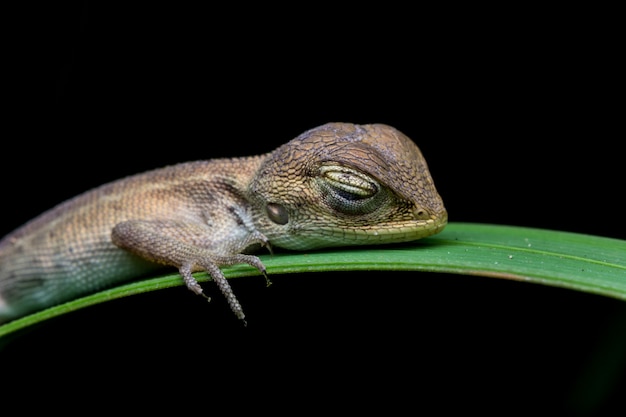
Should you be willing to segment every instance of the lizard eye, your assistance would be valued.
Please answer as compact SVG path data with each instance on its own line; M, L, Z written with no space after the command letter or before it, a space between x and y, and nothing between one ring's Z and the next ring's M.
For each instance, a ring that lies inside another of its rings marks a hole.
M337 211L349 214L364 214L372 212L379 207L379 200L377 197L382 195L380 186L376 180L369 176L359 171L345 166L335 165L324 165L320 167L320 175L317 180L323 195L325 202Z

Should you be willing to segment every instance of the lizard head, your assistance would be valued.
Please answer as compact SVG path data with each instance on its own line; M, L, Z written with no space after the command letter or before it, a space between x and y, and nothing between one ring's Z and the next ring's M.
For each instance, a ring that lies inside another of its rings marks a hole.
M248 190L250 199L257 208L254 217L255 225L275 246L297 250L327 247L404 242L419 239L440 232L447 223L447 213L429 172L425 159L415 143L396 129L383 124L359 125L344 123L329 123L306 132L270 153L261 165Z

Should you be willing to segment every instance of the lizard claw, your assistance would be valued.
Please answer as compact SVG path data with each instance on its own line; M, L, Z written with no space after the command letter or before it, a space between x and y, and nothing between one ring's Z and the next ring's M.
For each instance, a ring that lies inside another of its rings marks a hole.
M265 269L264 268L261 272L263 275L266 281L266 287L269 287L272 283L267 274Z

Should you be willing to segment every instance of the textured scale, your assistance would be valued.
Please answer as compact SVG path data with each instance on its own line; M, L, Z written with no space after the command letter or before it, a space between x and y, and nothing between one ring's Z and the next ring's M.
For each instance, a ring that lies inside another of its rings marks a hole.
M330 123L308 131L268 154L250 157L201 161L178 164L129 177L96 188L59 205L6 236L0 242L0 323L127 281L140 278L165 266L176 267L190 290L203 295L203 290L190 273L203 270L210 274L238 318L244 319L243 311L221 271L222 266L246 262L265 273L263 264L250 250L269 245L296 250L307 250L325 247L401 242L419 239L440 232L447 224L447 214L421 153L413 142L394 128L384 125L356 125L344 123Z

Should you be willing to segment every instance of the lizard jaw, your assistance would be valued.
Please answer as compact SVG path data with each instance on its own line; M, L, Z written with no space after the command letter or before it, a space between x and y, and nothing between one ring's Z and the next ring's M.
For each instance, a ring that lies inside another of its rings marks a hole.
M374 225L367 227L350 228L332 227L321 225L311 228L303 229L270 237L271 244L285 249L296 250L305 250L344 246L378 245L383 244L400 243L413 241L437 234L445 228L448 218L446 210L425 220L409 220L384 224Z

